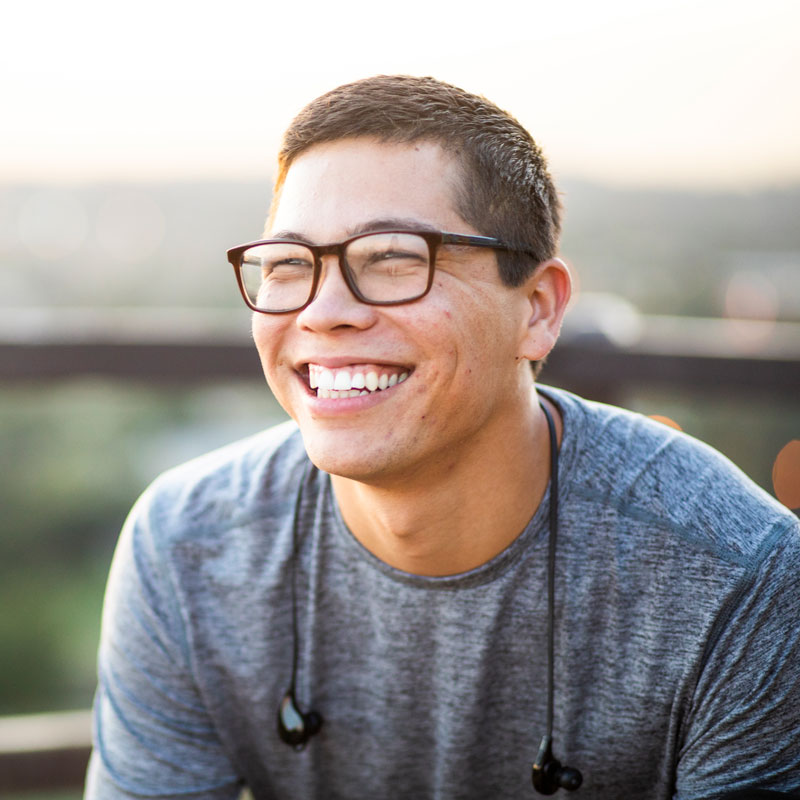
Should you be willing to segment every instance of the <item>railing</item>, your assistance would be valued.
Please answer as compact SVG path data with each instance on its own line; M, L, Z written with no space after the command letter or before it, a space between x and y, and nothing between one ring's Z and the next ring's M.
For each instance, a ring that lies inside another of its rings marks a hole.
M561 341L545 367L543 379L593 398L614 402L633 386L667 386L709 394L734 391L800 399L800 323L618 315L619 308L612 306L568 318ZM260 377L261 371L245 318L240 312L202 312L187 309L90 311L72 310L6 310L0 320L0 379L4 382L48 382L84 376L101 376L114 379L181 384ZM0 718L0 793L81 788L90 747L89 712Z
M90 711L71 712L0 718L0 797L16 792L49 791L71 789L78 790L82 787L90 751Z
M597 399L612 399L628 386L675 386L701 393L739 389L754 392L800 393L800 323L656 316L617 317L613 305L597 313L568 315L560 342L549 359L544 374L545 380ZM245 316L239 312L218 312L181 309L88 311L76 310L5 310L0 317L0 381L9 382L51 381L82 376L102 376L115 379L179 384L261 376L260 368Z

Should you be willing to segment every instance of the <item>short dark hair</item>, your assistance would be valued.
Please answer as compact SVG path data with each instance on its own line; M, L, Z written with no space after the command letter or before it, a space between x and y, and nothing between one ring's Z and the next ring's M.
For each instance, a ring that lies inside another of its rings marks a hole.
M275 182L271 217L275 211L286 175L295 158L314 145L353 137L372 137L387 143L408 143L423 140L436 142L460 164L462 175L455 192L455 210L481 234L496 237L512 248L528 251L533 257L503 252L497 253L501 278L508 286L520 286L540 263L556 255L560 230L560 202L541 149L516 119L486 99L430 77L396 76L375 76L338 87L308 104L293 120L284 136L279 155L279 169Z

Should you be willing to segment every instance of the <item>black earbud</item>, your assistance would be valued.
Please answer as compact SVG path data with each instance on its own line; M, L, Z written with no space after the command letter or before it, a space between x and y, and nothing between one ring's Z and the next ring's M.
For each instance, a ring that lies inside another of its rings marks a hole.
M542 740L537 757L532 767L532 782L534 787L540 794L549 795L553 794L560 788L570 791L578 789L582 783L582 776L579 770L561 765L560 761L553 756L551 738L546 735Z
M302 712L298 707L294 697L293 687L287 691L280 705L278 712L278 731L282 740L297 750L301 750L312 736L318 732L323 722L322 716L317 711Z

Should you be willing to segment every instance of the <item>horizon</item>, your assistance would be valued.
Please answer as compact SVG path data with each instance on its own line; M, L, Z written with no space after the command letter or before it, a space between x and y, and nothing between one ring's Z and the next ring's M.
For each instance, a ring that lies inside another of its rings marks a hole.
M252 177L235 175L190 173L183 175L138 175L82 176L74 175L51 178L29 176L18 179L8 179L0 174L0 191L32 190L75 191L98 189L128 189L145 191L149 188L184 187L205 185L262 187L271 193L274 176L270 173ZM780 183L762 183L750 185L678 185L667 183L644 183L607 180L576 174L563 174L555 177L556 187L561 196L565 187L576 187L618 193L662 194L671 196L720 197L745 197L767 194L785 194L800 193L800 176L790 182Z

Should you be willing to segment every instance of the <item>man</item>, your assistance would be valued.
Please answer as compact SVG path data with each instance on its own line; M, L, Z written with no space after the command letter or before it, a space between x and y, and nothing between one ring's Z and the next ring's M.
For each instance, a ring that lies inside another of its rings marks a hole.
M544 161L527 131L491 103L430 78L377 77L339 88L311 103L287 130L265 238L228 253L253 319L253 336L271 389L294 421L166 473L144 494L126 524L113 565L105 607L88 797L234 797L245 784L256 798L518 798L569 790L584 798L712 798L731 792L800 788L800 533L797 520L710 448L642 417L535 384L530 362L541 363L555 344L570 291L569 273L557 254L559 203Z

